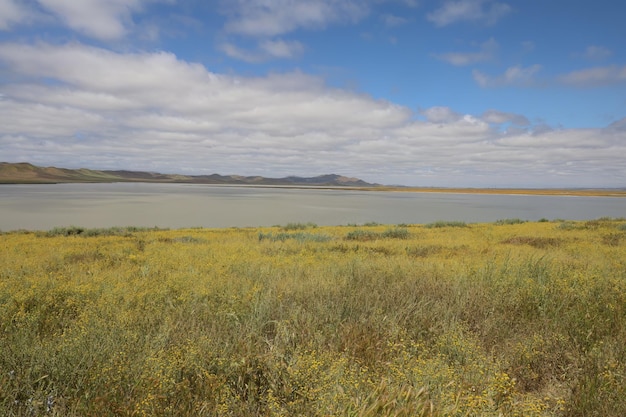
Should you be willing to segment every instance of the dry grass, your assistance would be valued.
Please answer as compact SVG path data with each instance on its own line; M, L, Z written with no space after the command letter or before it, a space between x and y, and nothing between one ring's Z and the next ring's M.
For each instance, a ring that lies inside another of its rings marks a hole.
M626 246L624 221L605 219L595 222L550 223L516 222L429 228L420 225L351 227L286 227L235 229L142 230L136 229L46 233L8 233L0 236L0 415L111 416L281 416L292 415L315 416L626 416ZM358 230L372 233L373 239L350 239Z

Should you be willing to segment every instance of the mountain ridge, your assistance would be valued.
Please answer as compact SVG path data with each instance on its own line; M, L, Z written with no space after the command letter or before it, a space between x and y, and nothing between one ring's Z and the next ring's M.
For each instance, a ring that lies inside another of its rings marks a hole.
M37 184L131 182L179 183L200 184L251 185L290 186L317 186L340 187L376 187L381 185L366 182L360 179L333 174L328 174L311 177L290 176L279 178L272 178L257 176L223 175L218 174L200 175L164 174L155 172L124 170L94 170L85 168L75 169L52 167L40 167L27 162L12 163L6 162L0 162L0 184L17 184L32 183Z

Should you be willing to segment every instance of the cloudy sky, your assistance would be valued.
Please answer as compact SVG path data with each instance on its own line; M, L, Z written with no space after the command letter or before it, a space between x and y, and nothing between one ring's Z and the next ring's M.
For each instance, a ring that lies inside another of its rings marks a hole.
M237 0L0 0L0 161L75 168L148 170L168 173L261 175L273 177L335 173L380 183L427 186L511 187L625 187L626 181L626 2L613 0Z

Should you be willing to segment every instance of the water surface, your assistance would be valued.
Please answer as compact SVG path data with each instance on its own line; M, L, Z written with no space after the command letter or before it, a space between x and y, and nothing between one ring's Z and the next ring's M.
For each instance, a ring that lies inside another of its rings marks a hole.
M470 222L490 222L505 218L518 218L527 220L552 219L586 220L605 216L626 217L626 199L613 197L504 195L425 193L252 187L185 184L111 183L104 184L0 185L0 230L6 231L19 229L44 230L59 226L80 226L90 228L120 226L164 227L171 228L198 227L234 227L284 225L289 222L312 222L322 225L374 222L389 224L408 223L427 223L439 220L452 220Z

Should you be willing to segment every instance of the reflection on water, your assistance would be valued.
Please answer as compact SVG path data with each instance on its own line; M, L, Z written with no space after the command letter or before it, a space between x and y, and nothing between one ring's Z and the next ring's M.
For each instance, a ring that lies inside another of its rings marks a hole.
M73 225L87 227L135 226L180 228L187 227L230 227L265 226L295 222L312 222L322 225L374 222L390 224L405 223L427 223L439 220L456 220L468 222L489 222L505 218L537 220L542 218L580 220L605 216L616 217L626 216L626 199L606 197L537 196L382 192L312 189L301 189L174 184L115 183L107 184L4 185L0 185L0 230L6 231L19 229L46 230L53 227Z

